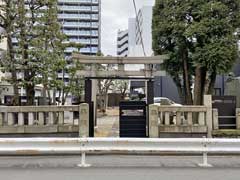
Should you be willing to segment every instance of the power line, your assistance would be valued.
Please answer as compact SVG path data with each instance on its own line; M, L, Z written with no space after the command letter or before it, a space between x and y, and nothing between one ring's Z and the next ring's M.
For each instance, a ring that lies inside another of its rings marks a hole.
M146 55L145 49L143 41L142 32L140 28L140 23L138 17L137 8L135 0L133 0L134 7L136 16L137 25L139 30L141 42L142 47L144 55L145 57Z

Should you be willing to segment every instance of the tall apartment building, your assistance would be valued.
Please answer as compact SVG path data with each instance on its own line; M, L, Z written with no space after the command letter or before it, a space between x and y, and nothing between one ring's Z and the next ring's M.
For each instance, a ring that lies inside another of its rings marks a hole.
M128 41L128 30L120 31L119 29L118 33L117 42L117 56L123 57L127 57L128 55L128 46L129 48Z
M100 34L101 28L101 0L58 0L58 21L62 26L62 30L67 36L69 42L74 42L82 44L83 48L80 49L80 53L87 55L96 55L97 52L101 50L101 32ZM76 50L76 49L70 47L65 50L66 58L72 52ZM18 41L14 36L13 39L14 46L18 46ZM68 75L69 74L65 73L64 81L68 83ZM6 43L1 43L0 48L6 49ZM25 90L20 90L22 95L25 95ZM59 73L59 78L62 79L62 73ZM21 72L18 77L23 76ZM0 4L2 1L0 0ZM2 76L1 74L0 72L0 76Z
M59 12L58 17L59 21L62 25L62 31L67 35L69 42L74 42L81 43L84 47L80 49L80 53L87 55L96 55L97 52L101 50L101 37L100 33L101 29L101 0L58 0L58 4ZM74 51L74 48L67 48L65 52L68 54Z
M59 22L62 26L62 30L67 36L69 42L74 42L83 44L83 48L81 48L80 53L87 55L95 55L101 49L100 45L101 39L100 33L101 29L101 0L58 0L58 18ZM68 55L76 49L70 47L66 49L65 53ZM14 37L14 41L17 45L17 41Z

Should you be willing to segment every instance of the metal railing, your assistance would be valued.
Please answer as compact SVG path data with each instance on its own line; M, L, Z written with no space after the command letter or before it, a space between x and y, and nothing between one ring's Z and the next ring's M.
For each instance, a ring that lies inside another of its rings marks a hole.
M81 164L78 166L85 167L89 166L85 162L86 153L97 153L101 152L106 153L118 153L137 154L139 153L144 154L163 153L176 155L197 154L195 155L203 154L203 163L198 165L205 167L209 167L211 166L208 162L207 157L208 153L213 154L240 154L240 139L209 139L205 138L183 139L164 139L152 138L148 139L144 138L141 139L137 138L28 138L6 139L0 138L0 155L44 155L81 154Z

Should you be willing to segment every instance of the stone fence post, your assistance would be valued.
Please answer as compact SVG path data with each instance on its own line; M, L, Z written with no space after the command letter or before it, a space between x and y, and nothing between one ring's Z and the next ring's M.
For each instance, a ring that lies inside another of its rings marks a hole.
M82 103L84 104L80 104L79 107L79 137L89 137L89 105L86 103Z
M149 137L152 138L158 138L159 136L158 118L158 107L157 105L153 105L153 104L149 106Z
M206 123L208 131L207 133L207 137L210 138L212 137L213 124L212 107L212 96L210 95L204 95L204 106L208 107L207 108L206 117Z
M237 129L240 129L240 108L237 108L236 111L236 119Z
M213 112L213 128L214 130L218 130L219 128L218 114L218 109L214 109L212 110Z

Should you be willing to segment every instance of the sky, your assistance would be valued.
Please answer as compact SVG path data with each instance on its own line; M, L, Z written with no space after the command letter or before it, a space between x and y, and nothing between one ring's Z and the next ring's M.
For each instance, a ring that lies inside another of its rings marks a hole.
M102 0L102 5L101 18L102 22L101 27L102 25L101 32L101 39L102 53L105 55L111 55L116 56L117 33L120 28L122 30L127 29L128 25L128 18L135 17L134 5L132 0ZM138 9L145 5L154 5L154 0L134 0L136 1L136 5Z

